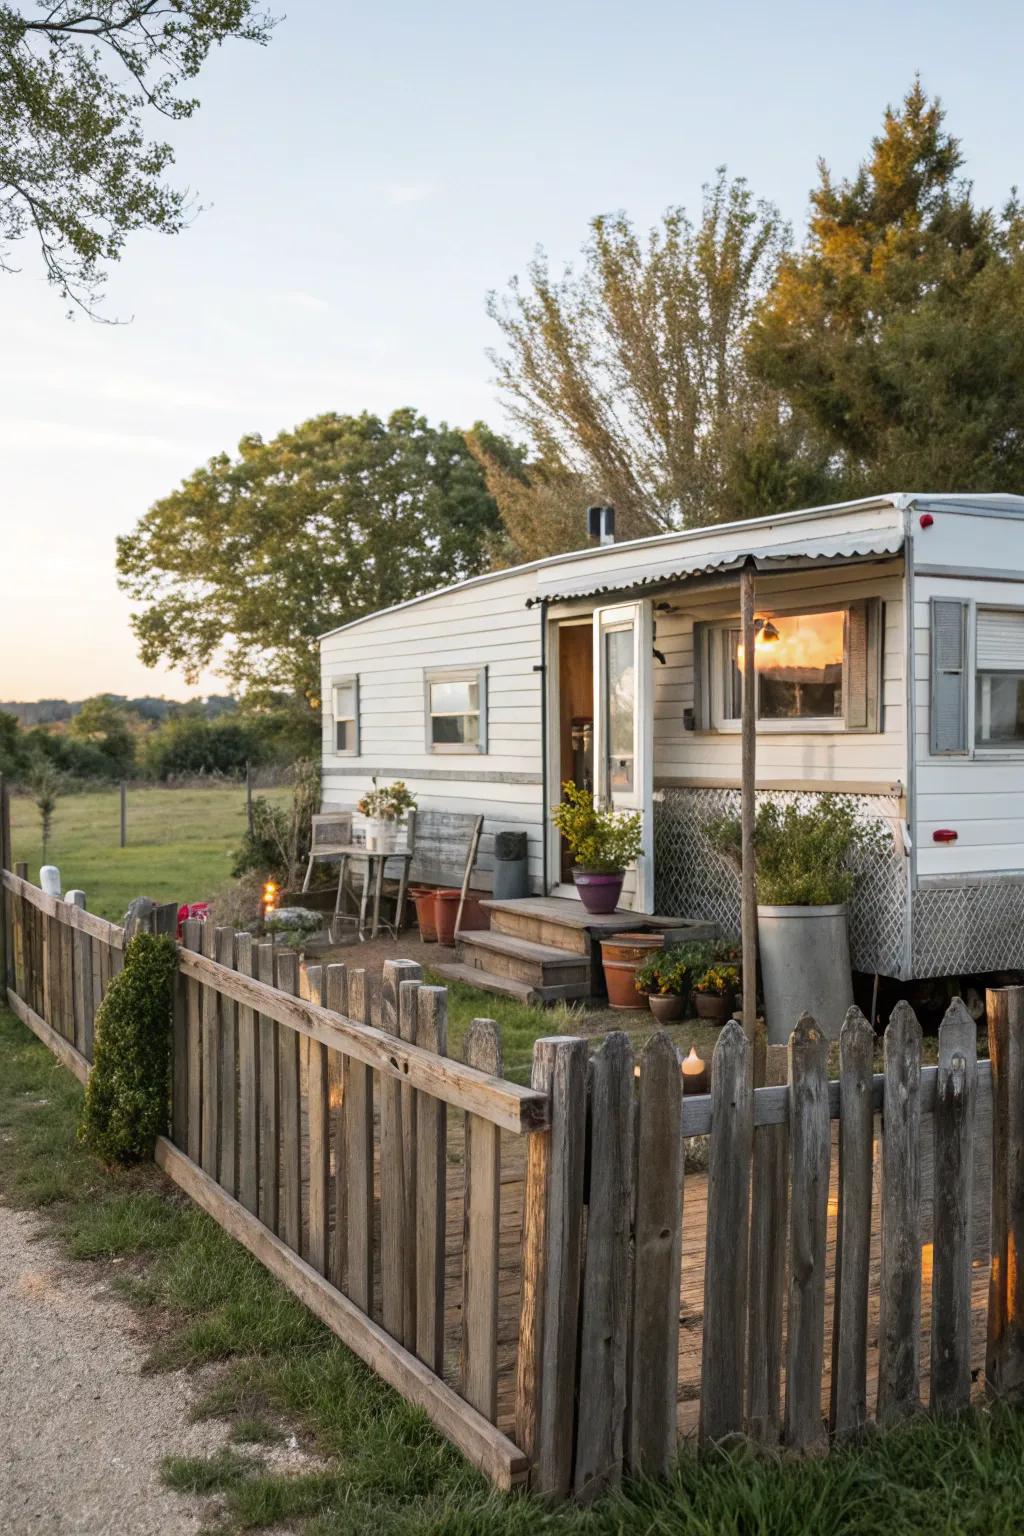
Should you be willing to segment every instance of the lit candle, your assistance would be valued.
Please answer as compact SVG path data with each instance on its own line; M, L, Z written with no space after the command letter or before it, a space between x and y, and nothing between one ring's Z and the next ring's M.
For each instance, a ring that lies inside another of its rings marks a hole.
M707 1088L707 1070L704 1062L697 1053L695 1047L691 1045L689 1053L682 1063L682 1067L684 1094L704 1093Z

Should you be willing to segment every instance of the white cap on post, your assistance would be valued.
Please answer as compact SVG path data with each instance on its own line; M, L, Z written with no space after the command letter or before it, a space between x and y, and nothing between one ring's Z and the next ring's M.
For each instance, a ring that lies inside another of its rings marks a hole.
M45 894L59 898L61 894L61 880L59 868L53 865L47 864L40 867L40 887Z

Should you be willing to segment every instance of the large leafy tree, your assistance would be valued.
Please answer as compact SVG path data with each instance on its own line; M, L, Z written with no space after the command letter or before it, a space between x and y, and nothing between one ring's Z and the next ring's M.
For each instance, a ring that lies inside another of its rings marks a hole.
M898 109L888 109L868 157L851 179L836 180L822 163L805 245L785 260L751 333L752 367L768 387L779 390L829 453L838 485L850 493L871 489L1020 490L1024 475L1024 216L1013 198L999 215L974 203L959 141L946 130L942 106L915 82Z
M442 424L435 428L409 408L389 417L323 415L268 441L257 435L242 438L236 458L221 453L143 515L133 532L118 539L117 563L121 587L142 606L132 619L143 660L151 666L163 658L193 682L201 669L218 664L234 686L244 690L285 689L314 700L320 691L316 637L339 623L478 572L487 567L489 540L500 530L497 508L462 434Z
M555 279L543 254L531 264L525 283L514 279L504 299L491 295L490 312L503 332L504 348L493 355L498 381L513 418L529 435L539 468L533 476L541 500L557 488L559 474L618 507L620 532L630 536L768 509L743 502L750 483L782 481L782 497L791 491L794 477L783 467L803 451L799 441L789 441L787 419L774 392L750 376L744 349L753 308L771 285L789 236L774 207L755 199L743 179L730 180L722 169L706 191L700 218L694 223L682 208L672 208L644 240L623 213L594 219L580 268ZM774 476L744 467L751 440L764 440ZM519 499L519 520L524 522L522 489L508 488Z
M98 303L105 264L118 260L128 235L141 228L176 234L190 216L189 195L163 179L174 158L170 144L147 134L147 121L157 117L174 120L190 117L199 104L189 92L212 48L232 38L265 43L272 23L255 0L27 0L0 0L0 269L14 270L13 248L28 236L36 239L48 278L66 298L91 311Z

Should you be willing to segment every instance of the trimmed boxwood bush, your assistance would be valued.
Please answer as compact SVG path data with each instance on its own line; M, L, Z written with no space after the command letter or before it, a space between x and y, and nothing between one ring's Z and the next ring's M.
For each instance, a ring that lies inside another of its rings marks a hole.
M150 1159L156 1136L165 1132L168 1124L171 1023L174 982L177 965L177 946L171 937L139 933L125 947L123 970L111 980L97 1017L93 1068L87 1086L80 1135L84 1143L107 1164L127 1165Z

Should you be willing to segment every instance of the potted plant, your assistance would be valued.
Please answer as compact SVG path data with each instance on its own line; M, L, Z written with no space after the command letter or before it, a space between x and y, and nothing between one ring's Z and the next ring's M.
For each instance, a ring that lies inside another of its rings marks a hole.
M857 880L856 862L885 843L887 834L877 826L857 820L854 808L846 798L823 793L809 803L768 801L759 808L754 829L758 910L758 937L769 1044L785 1044L801 1013L809 1012L829 1038L837 1038L847 1010L853 1001L847 918L848 904ZM727 818L712 829L712 840L720 851L738 861L739 818Z
M396 851L402 826L407 812L415 808L416 800L403 781L396 781L389 785L379 787L374 776L372 790L366 793L357 804L357 809L366 819L366 847L369 852L388 853Z
M587 911L595 915L610 914L615 910L621 891L627 867L638 858L642 850L642 812L616 811L613 807L596 807L592 793L570 782L563 783L563 800L552 811L552 820L568 844L574 862L573 877L582 902Z
M686 959L677 949L663 949L654 953L639 967L635 978L637 990L647 996L651 1012L660 1024L672 1022L683 1017L691 982L691 971Z
M724 1023L732 1014L736 991L739 984L739 969L733 964L713 964L697 975L693 983L694 999L698 1016L711 1022Z

